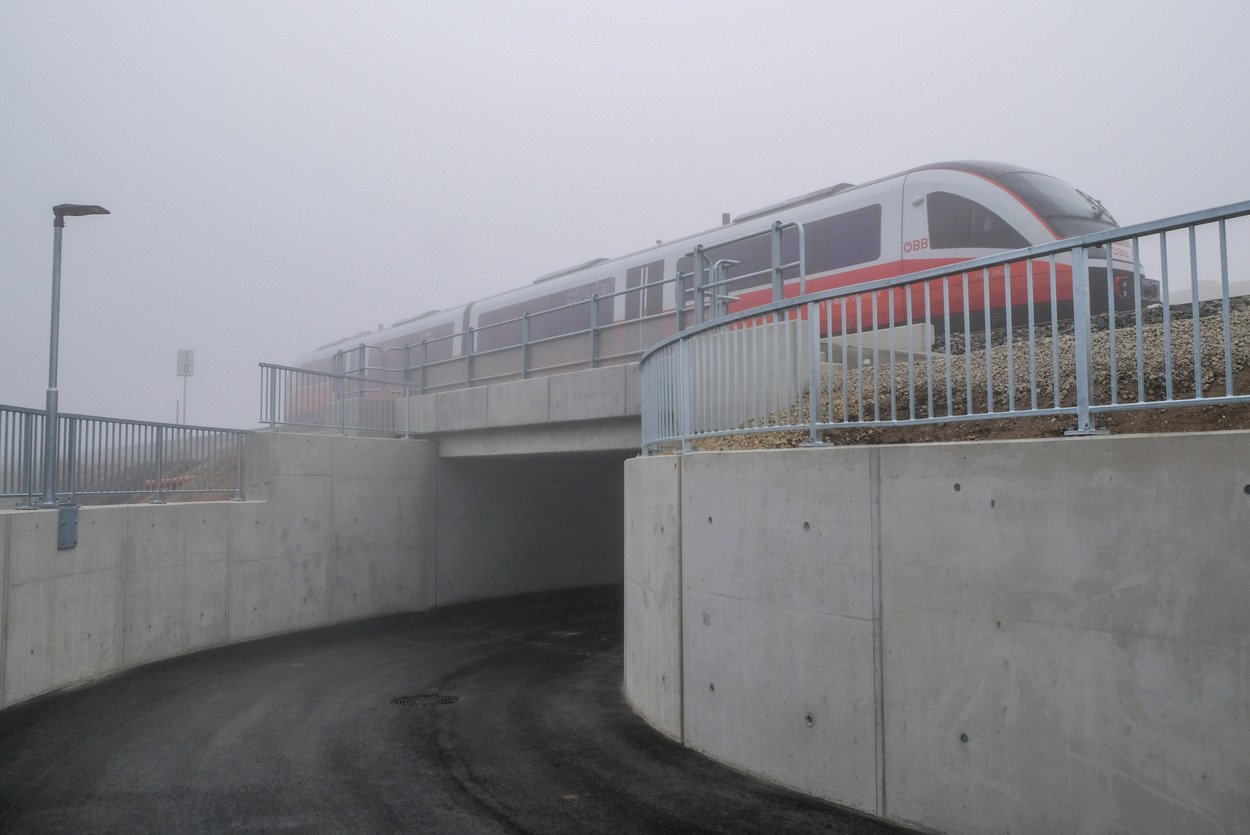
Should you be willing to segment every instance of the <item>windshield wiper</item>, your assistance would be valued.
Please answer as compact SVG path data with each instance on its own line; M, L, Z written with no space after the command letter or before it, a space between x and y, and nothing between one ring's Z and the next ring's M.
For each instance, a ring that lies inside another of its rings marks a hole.
M1114 225L1118 225L1114 219L1099 200L1079 189L1077 191L1090 205L1093 211L1092 219L1098 219L1105 216L1108 222Z

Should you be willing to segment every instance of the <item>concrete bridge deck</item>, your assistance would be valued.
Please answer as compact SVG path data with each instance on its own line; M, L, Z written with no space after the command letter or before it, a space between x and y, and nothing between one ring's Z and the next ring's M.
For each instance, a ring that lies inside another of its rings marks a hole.
M407 410L410 434L438 440L440 458L618 451L637 452L641 446L641 401L638 363L631 363L421 395L396 405Z

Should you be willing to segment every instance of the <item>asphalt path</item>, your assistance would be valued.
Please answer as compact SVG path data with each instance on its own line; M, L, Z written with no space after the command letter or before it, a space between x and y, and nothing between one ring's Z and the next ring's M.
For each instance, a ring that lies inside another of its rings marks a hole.
M900 833L901 829L795 794L718 765L656 732L633 713L622 694L622 594L619 587L527 596L380 618L234 645L137 668L75 690L56 693L0 711L0 832L69 832L618 833Z

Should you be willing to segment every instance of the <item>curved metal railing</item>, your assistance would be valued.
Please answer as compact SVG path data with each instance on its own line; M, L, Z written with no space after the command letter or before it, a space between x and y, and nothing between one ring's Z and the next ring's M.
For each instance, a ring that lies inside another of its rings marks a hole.
M704 439L772 432L800 433L806 443L836 442L838 429L864 425L909 425L1009 417L1060 415L1076 417L1071 434L1096 433L1095 415L1118 410L1250 401L1250 295L1250 231L1248 202L1042 245L867 284L804 295L699 324L660 342L641 358L643 451L692 450ZM1163 301L1189 295L1181 305L1149 303L1154 287ZM1132 270L1106 269L1109 254Z

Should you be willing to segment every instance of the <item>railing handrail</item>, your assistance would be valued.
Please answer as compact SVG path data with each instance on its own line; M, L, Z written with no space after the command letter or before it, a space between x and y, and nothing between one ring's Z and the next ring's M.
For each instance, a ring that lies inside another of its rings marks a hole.
M258 366L263 369L267 369L313 375L329 379L336 379L350 382L386 385L413 385L400 380L373 377L352 372L335 372L317 371L291 366L261 362Z

